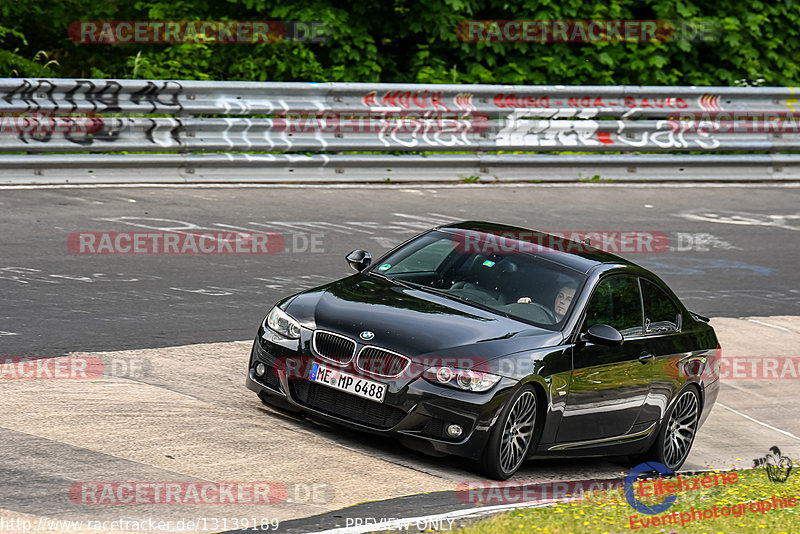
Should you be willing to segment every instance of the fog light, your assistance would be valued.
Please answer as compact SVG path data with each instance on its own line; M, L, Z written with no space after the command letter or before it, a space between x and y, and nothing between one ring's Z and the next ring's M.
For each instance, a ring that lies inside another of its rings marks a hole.
M455 424L452 424L447 427L447 435L453 438L457 438L461 436L463 432L463 428L459 425Z
M265 374L266 370L266 366L262 363L258 363L255 367L255 372L257 376L262 376Z

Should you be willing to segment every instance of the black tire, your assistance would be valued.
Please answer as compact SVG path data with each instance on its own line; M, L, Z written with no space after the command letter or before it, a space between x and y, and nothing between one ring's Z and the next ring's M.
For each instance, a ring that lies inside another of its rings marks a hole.
M690 451L699 426L700 408L700 398L695 388L690 386L680 393L665 416L664 421L652 446L640 459L644 461L652 461L660 463L673 471L677 471L684 463Z
M479 462L478 467L481 472L491 478L498 480L505 480L512 476L520 467L533 443L536 434L537 402L535 391L531 385L524 385L515 392L506 402L491 432L490 438Z

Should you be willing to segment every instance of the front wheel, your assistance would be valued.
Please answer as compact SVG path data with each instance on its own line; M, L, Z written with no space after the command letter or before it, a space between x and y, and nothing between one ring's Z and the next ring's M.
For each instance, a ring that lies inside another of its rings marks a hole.
M692 386L680 394L667 415L654 444L649 451L645 454L643 459L661 463L671 470L676 471L683 465L689 453L698 428L700 403L698 394Z
M523 462L532 444L535 428L537 404L535 392L530 385L524 385L505 404L492 431L489 441L478 464L481 472L494 479L505 480L512 476L519 468Z

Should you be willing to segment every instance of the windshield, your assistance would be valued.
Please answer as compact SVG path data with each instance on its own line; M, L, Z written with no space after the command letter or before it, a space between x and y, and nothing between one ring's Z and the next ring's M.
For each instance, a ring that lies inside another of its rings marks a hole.
M524 247L509 247L509 252L497 253L466 250L459 236L439 231L431 231L396 250L368 270L397 281L471 303L498 313L552 329L559 328L572 312L573 298L586 279L581 273L537 255L525 251Z

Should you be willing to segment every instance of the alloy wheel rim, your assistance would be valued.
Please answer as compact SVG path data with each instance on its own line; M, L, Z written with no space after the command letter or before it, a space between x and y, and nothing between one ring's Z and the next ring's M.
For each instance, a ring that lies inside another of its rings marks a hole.
M669 420L664 445L664 456L667 467L672 468L677 467L688 454L697 428L698 416L698 405L697 396L687 390L678 400Z
M526 391L516 399L503 428L500 450L500 466L506 474L513 471L522 463L533 433L536 402L534 394L530 391Z

